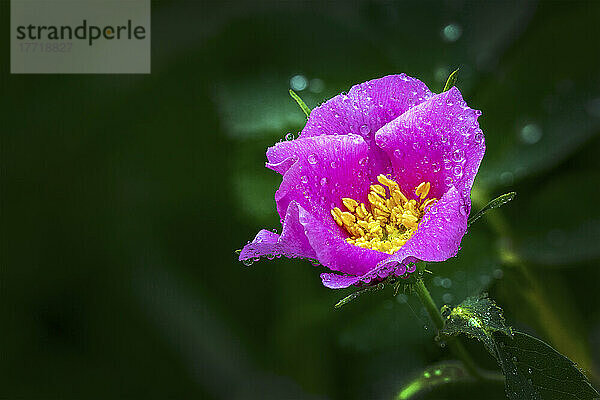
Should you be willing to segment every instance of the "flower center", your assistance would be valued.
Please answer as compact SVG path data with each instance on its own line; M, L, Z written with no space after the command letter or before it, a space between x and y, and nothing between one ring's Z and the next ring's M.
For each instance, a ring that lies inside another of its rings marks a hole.
M369 206L350 198L342 198L342 202L348 211L343 211L337 207L331 210L331 214L337 224L348 232L350 236L345 241L357 246L392 254L400 249L418 228L419 223L429 207L438 200L434 198L426 199L431 187L430 182L423 182L416 187L415 192L419 200L409 199L404 195L396 182L380 174L377 179L381 185L377 184L371 185L368 197Z

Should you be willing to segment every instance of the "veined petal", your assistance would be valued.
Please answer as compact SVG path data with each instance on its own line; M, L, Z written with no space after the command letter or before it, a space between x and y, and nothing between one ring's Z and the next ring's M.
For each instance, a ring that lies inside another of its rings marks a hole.
M307 213L296 202L292 202L289 206L285 216L281 235L265 229L261 230L256 236L252 242L244 246L239 256L240 261L266 256L284 256L290 258L300 257L305 258L316 258L316 254L310 245L304 231L304 227L299 223L300 215Z
M294 201L305 210L322 223L332 228L338 237L342 234L329 213L332 208L342 206L342 197L349 197L366 201L370 179L367 175L368 146L363 138L357 135L342 135L340 136L324 136L312 137L279 143L267 150L267 166L283 175L282 182L275 195L278 213L283 219L290 203Z
M431 183L430 196L440 198L451 186L455 186L463 196L468 197L476 174L485 151L484 137L476 118L482 113L467 106L457 88L453 87L449 91L439 94L420 104L384 126L376 134L377 144L386 152L392 163L394 174L405 191L413 194L416 186L422 182L427 181Z
M430 98L432 94L423 82L403 74L387 76L369 81L353 86L348 93L338 95L312 110L306 125L302 131L300 138L325 135L342 135L351 133L363 136L369 147L369 166L378 172L371 172L371 179L379 173L389 173L389 161L375 144L375 133L383 126L416 105Z
M313 215L307 213L301 217L300 221L304 228L306 235L311 246L316 253L316 257L320 263L333 271L338 271L346 274L357 275L365 274L380 262L388 257L388 254L377 251L356 246L349 243L345 240L347 234L335 224L324 224L317 220Z
M296 202L292 201L289 205L284 219L282 235L264 229L259 232L253 241L245 246L239 256L240 261L266 256L283 256L291 258L299 257L304 258L317 259L323 265L332 270L357 275L364 274L388 256L387 254L354 246L346 242L340 233L337 225L325 224L314 217Z
M371 181L365 172L368 147L364 139L357 135L340 135L338 136L319 136L278 143L267 151L268 167L283 174L283 180L275 196L278 211L283 221L283 229L281 237L276 237L272 234L259 234L253 242L244 247L240 259L272 254L293 257L316 258L323 265L334 271L358 275L366 273L387 256L386 254L352 245L345 240L348 236L347 232L336 224L330 213L334 207L343 207L342 198L348 197L365 202Z

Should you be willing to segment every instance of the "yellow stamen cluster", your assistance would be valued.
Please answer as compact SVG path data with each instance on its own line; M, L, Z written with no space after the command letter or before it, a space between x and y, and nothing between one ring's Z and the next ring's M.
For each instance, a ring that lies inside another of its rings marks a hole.
M350 198L343 198L342 202L348 211L343 211L337 207L331 210L331 214L337 224L348 232L350 236L345 241L357 246L392 254L401 248L417 229L421 219L429 207L438 200L434 198L426 199L431 187L430 182L424 182L418 185L415 190L418 200L409 199L404 195L396 182L380 174L377 179L381 185L375 184L370 186L370 191L367 197L369 204L360 203Z

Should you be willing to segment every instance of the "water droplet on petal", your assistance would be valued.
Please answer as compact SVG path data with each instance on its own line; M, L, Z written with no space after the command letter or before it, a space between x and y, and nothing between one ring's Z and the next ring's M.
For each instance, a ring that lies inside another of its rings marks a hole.
M320 185L323 186L325 186L327 183L327 179L328 178L324 177L320 180Z
M399 159L402 158L402 151L399 149L395 149L393 153L395 158Z
M317 158L314 154L310 154L308 158L308 162L313 165L317 163Z
M370 127L367 125L361 125L359 129L361 134L364 135L366 135L370 133Z
M295 138L293 133L291 132L290 132L285 135L285 139L288 141L294 140L294 138Z
M457 177L458 177L462 176L463 172L462 170L462 166L460 165L456 165L453 170L454 175Z
M301 178L300 178L302 183L306 183L304 184L308 183L308 177L306 176L301 176Z
M464 152L462 149L459 149L455 150L452 157L455 162L461 162L464 158Z
M330 165L331 165L331 168L335 168L333 169L337 168L337 164L336 161L332 161Z

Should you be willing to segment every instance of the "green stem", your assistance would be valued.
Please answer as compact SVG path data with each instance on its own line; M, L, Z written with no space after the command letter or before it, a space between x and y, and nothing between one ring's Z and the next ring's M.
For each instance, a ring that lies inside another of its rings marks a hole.
M498 253L503 267L514 275L511 281L511 299L521 307L532 310L530 312L538 328L557 349L575 361L592 375L594 380L600 381L600 375L589 355L589 351L584 343L575 339L578 336L570 334L572 330L569 320L557 313L550 300L551 295L530 266L513 248L513 236L510 225L500 209L486 214L485 217L490 227L499 238L499 244ZM485 190L472 191L472 200L474 205L482 208L486 203L490 196ZM570 310L575 313L575 309Z
M476 363L461 342L457 337L451 337L447 342L449 347L456 357L461 360L469 374L476 379L484 381L504 382L504 378L500 373L483 370L477 367ZM419 279L415 285L414 289L421 302L424 306L438 331L442 329L444 325L444 321L442 316L429 291L426 287L422 279Z

